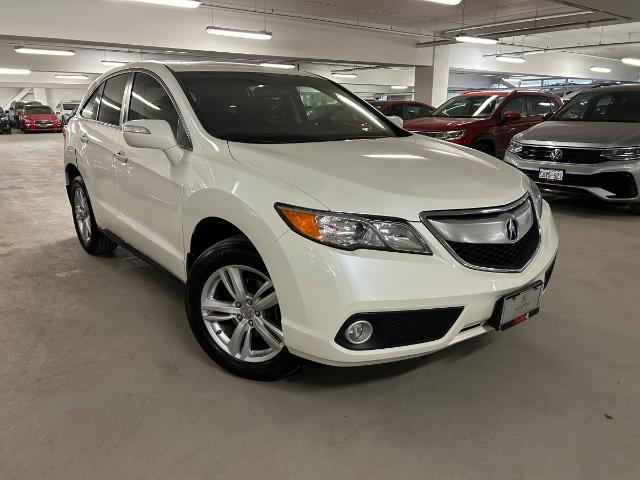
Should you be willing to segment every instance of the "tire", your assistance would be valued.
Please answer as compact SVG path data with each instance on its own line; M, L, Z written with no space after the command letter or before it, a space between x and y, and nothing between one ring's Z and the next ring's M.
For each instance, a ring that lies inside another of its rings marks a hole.
M87 191L82 177L73 178L69 192L70 200L72 208L72 216L78 239L81 245L88 254L95 255L103 254L111 252L117 248L117 244L104 235L96 223Z
M214 244L197 258L188 275L185 301L189 324L198 342L208 356L220 366L229 372L248 379L266 381L278 380L291 374L300 367L300 359L292 355L284 345L280 320L280 311L275 292L269 278L268 272L258 253L244 236L235 236Z
M488 154L492 156L496 156L494 150L492 146L489 142L483 141L481 141L474 144L473 148L482 152Z

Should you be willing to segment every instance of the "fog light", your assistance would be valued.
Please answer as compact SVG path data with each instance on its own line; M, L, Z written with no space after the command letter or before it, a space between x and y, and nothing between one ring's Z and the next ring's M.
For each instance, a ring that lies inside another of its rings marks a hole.
M370 339L373 332L373 328L371 324L367 321L357 321L353 323L346 329L345 334L346 337L349 342L355 344L361 344L365 342Z

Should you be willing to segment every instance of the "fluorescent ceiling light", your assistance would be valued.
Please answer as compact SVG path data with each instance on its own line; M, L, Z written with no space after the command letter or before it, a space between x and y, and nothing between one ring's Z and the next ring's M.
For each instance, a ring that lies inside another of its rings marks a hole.
M342 78L346 78L351 79L356 78L359 76L355 73L341 72L332 72L331 75L335 77Z
M460 4L462 0L425 0L433 3L437 3L447 5L451 5L453 6L458 5Z
M22 69L4 68L0 68L0 75L27 75L31 74L31 71L27 69Z
M401 85L393 85L392 84L391 89L398 90L404 90L408 88L407 86Z
M263 62L258 65L261 67L273 68L280 69L295 69L297 65L289 64L284 64L267 62Z
M534 55L546 53L546 50L542 49L535 49L537 50L532 50L524 52L523 51L523 55Z
M107 60L102 60L100 63L105 66L121 66L125 65L130 62L119 61Z
M134 2L154 4L168 6L188 8L198 8L201 4L201 0L128 0Z
M490 38L473 36L463 35L459 35L455 37L457 42L467 43L488 44L497 44L498 40Z
M630 58L623 58L621 61L626 64L636 66L640 66L640 59Z
M54 76L55 78L66 79L79 79L77 80L86 79L90 78L86 75L80 74L55 74Z
M62 56L71 56L75 55L75 52L71 50L59 50L45 49L25 47L15 47L14 49L16 53L29 54L47 55Z
M590 71L600 73L611 73L611 68L605 67L592 66L591 68L590 66Z
M272 33L265 31L259 31L236 29L208 26L206 29L207 33L214 35L224 36L253 39L262 40L268 40L272 38Z
M495 57L497 61L508 63L525 63L526 59L525 58L521 56L507 55L499 55Z

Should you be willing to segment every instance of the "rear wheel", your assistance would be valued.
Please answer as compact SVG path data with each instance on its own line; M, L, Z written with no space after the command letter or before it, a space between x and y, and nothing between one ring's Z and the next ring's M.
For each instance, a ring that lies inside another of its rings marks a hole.
M78 239L85 250L90 254L94 255L107 253L113 251L117 246L117 244L104 235L96 223L94 217L86 187L81 177L76 177L72 182L70 190L70 197L72 208L74 223Z
M299 359L291 354L284 345L280 310L276 292L264 263L249 241L240 235L222 241L207 249L195 262L189 273L186 295L186 308L191 329L202 348L216 363L228 371L242 377L257 380L274 380L285 377L295 371L299 365Z

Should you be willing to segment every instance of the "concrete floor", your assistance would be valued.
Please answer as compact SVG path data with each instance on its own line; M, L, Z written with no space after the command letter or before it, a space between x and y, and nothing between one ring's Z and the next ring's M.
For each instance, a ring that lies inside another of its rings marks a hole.
M89 257L77 243L64 188L60 134L22 135L0 136L0 479L99 479L157 478L366 479L640 479L640 292L640 219L618 209L568 200L552 202L561 236L561 248L555 275L541 315L502 334L490 334L425 358L381 366L346 370L313 365L294 377L275 383L254 383L225 374L205 356L190 333L183 308L183 286L119 249L114 256Z

